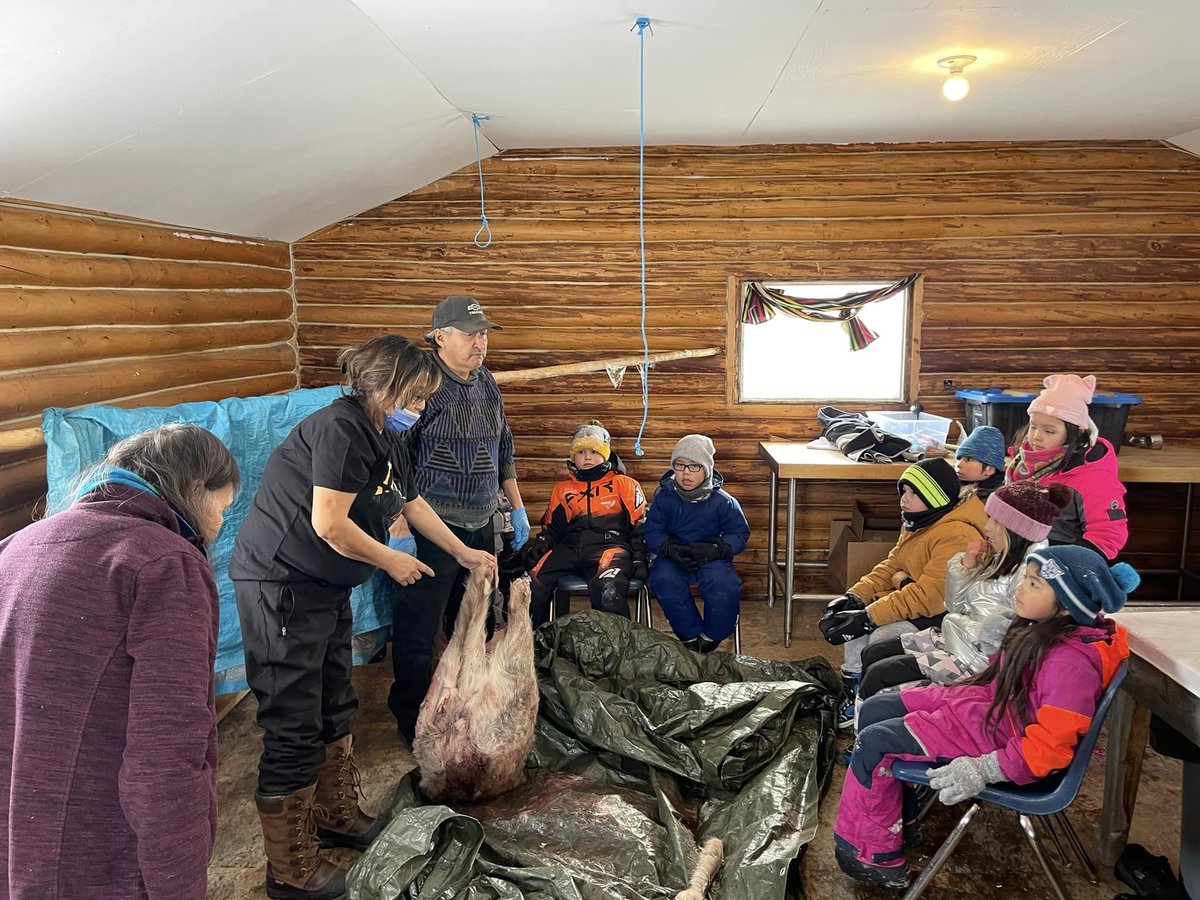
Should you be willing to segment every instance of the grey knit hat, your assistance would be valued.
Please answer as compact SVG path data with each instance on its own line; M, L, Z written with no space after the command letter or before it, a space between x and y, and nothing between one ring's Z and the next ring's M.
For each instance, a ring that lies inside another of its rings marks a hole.
M713 471L715 451L715 446L710 438L701 434L689 434L680 439L671 454L671 461L672 465L678 459L687 459L703 465L707 476L711 478Z

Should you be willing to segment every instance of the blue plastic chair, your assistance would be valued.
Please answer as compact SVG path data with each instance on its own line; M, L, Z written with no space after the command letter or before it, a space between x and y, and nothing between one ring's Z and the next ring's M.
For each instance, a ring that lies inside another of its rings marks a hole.
M1101 697L1088 730L1078 744L1072 761L1067 768L1029 785L1020 786L1009 783L990 785L974 798L966 812L905 895L905 900L917 900L960 841L983 803L990 803L1017 813L1021 827L1058 900L1070 900L1059 875L1041 845L1033 824L1034 819L1041 820L1053 841L1064 867L1070 865L1054 827L1057 822L1093 885L1098 883L1097 873L1064 811L1076 798L1103 724L1116 693L1125 677L1129 663L1125 660L1117 669ZM893 776L907 783L929 786L928 770L944 763L897 761L892 766Z
M646 583L638 579L630 579L628 588L629 592L636 592L636 605L634 617L635 621L648 627L653 627L649 587ZM567 594L584 592L588 590L587 581L578 575L566 575L559 578L556 585L556 595L553 599L550 606L550 621L556 618L557 595L560 591Z

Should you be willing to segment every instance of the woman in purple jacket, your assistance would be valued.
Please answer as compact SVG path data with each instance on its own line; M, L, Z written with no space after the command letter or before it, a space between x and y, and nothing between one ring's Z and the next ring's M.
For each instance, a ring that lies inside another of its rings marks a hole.
M211 433L195 425L166 425L118 442L82 485L71 507L0 541L0 896L14 898L137 898L202 900L216 825L216 729L213 668L218 632L218 595L204 546L215 539L240 479L236 463L226 447Z

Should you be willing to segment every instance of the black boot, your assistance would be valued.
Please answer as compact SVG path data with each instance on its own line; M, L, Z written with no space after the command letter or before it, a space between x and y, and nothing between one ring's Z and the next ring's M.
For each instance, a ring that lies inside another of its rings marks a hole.
M707 654L716 650L719 646L721 642L712 640L702 634L699 638L699 651L702 653Z
M899 866L889 867L868 864L858 859L853 849L839 838L835 837L835 856L841 870L853 879L863 883L899 891L909 886L910 880L910 872L906 861Z
M696 652L700 652L700 640L698 637L690 640L680 640L683 647L691 651Z

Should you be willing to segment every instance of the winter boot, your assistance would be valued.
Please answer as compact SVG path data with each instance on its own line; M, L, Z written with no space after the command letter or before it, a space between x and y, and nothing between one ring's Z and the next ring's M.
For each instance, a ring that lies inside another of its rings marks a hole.
M835 834L835 858L842 871L851 878L862 883L899 891L909 886L911 878L909 868L902 856L897 864L885 866L866 863L859 859L853 847Z
M266 895L274 900L345 900L345 871L320 858L313 813L313 799L316 789L314 784L291 794L271 796L255 793L255 800L261 823L267 860L266 879Z
M359 807L360 777L352 754L352 736L348 734L337 741L326 745L325 759L319 770L314 805L314 819L318 838L322 847L347 847L364 852L383 829L385 822L366 815Z
M600 599L598 608L602 611L619 615L627 619L631 617L629 607L627 592L622 591L612 579L601 579Z
M681 640L681 643L684 648L691 651L696 652L700 651L700 638L694 638L689 640Z
M712 640L702 633L698 639L700 652L706 654L713 652L718 648L721 642Z
M841 674L845 698L838 714L837 729L841 730L853 728L855 722L856 704L861 677L861 673L850 673L843 670Z

